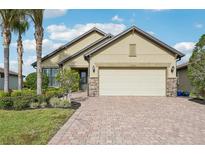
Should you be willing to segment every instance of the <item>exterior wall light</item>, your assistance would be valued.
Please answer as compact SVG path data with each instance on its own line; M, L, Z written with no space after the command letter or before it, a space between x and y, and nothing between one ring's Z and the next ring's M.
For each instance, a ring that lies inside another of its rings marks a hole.
M174 70L174 66L172 66L171 71L173 74Z
M93 64L92 70L94 74L95 72L95 66Z

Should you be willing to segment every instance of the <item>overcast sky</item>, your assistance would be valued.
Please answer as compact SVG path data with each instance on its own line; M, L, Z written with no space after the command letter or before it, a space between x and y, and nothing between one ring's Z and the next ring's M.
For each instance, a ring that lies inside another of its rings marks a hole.
M199 38L205 31L205 20L204 18L205 14L205 10L45 10L44 29L43 52L44 56L64 44L95 26L104 31L115 35L121 32L133 24L161 40L171 46L186 54L186 56L182 59L181 63L187 61L190 56L195 43ZM23 74L27 75L29 73L35 71L30 65L36 59L34 35L34 29L32 24L27 33L23 36L24 54ZM17 62L16 41L16 37L14 33L12 36L12 41L10 49L10 68L15 71L17 71ZM0 59L0 66L3 66L3 46L1 46ZM0 42L2 45L2 36Z

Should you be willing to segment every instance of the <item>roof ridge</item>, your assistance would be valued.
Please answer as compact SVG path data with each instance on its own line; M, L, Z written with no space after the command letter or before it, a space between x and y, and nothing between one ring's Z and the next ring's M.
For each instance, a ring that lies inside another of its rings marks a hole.
M99 29L95 27L94 27L89 30L85 32L77 37L73 39L69 42L57 48L57 49L43 57L42 60L43 61L51 56L55 54L61 50L71 45L82 38L90 33L93 33L91 32L96 31L104 36L105 36L108 34ZM36 65L36 61L30 65L34 66L33 67Z
M185 55L172 47L161 41L157 38L153 36L139 28L134 25L132 26L118 34L111 39L107 42L101 46L97 48L96 48L89 52L84 55L85 57L90 55L95 52L97 52L95 51L105 46L115 40L122 36L130 31L134 29L135 30L142 35L143 35L149 39L155 42L156 43L157 43L166 48L172 52L177 54L179 57L183 57Z
M84 51L88 49L93 47L94 46L107 38L112 37L112 35L108 34L107 35L99 39L88 45L82 49L77 52L76 52L73 54L66 57L62 60L59 62L58 61L58 65L60 65L64 63L66 61L70 59L70 57L76 56L80 54Z

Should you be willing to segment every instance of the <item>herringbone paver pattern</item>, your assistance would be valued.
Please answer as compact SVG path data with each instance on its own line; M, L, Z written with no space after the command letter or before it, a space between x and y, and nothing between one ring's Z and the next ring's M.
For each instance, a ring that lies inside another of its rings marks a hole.
M81 106L51 140L48 144L205 144L205 105L194 103L185 98L154 97L91 97L82 102Z

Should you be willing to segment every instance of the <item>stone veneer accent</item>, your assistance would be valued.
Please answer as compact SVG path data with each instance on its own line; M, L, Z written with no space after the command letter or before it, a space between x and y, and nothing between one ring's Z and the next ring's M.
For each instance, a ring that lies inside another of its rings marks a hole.
M166 90L166 95L169 97L176 97L177 91L177 78L169 78L167 79Z
M92 77L90 78L89 79L89 84L88 91L89 89L88 95L92 97L97 96L99 96L99 82L98 77Z
M176 97L177 91L177 78L169 78L167 79L166 90L166 95L169 97ZM89 90L88 92L89 96L93 97L98 96L99 96L99 81L98 77L93 77L89 78Z

